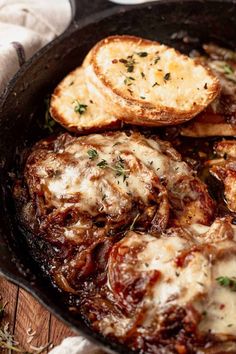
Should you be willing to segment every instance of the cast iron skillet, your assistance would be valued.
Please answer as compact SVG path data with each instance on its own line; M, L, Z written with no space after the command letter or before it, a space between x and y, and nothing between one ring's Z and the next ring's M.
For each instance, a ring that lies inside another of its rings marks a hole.
M73 328L105 348L111 352L128 353L127 349L117 345L94 333L88 327L83 319L73 315L63 304L62 299L41 272L30 256L24 240L24 236L17 227L14 216L14 205L9 192L9 173L14 165L16 153L25 143L31 144L40 139L43 135L36 122L43 119L44 103L45 97L66 74L80 64L91 46L104 37L114 34L130 34L161 41L188 53L191 48L199 49L201 44L211 40L231 48L236 48L235 32L236 28L236 0L231 1L227 0L179 0L160 1L155 3L134 7L114 7L103 12L77 22L81 12L74 7L75 19L66 32L39 52L26 64L22 68L12 81L0 101L0 180L1 184L0 201L0 273L12 281L28 290L32 294L53 313ZM99 6L105 8L111 6L106 2L99 0ZM182 39L187 33L190 37L186 44Z

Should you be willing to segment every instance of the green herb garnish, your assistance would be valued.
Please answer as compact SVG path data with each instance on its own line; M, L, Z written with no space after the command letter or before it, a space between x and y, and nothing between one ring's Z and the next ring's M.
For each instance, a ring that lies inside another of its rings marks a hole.
M108 164L106 160L104 159L103 159L96 165L99 167L103 169L109 166L108 165Z
M129 171L131 170L125 169L124 162L126 161L119 156L118 160L113 166L109 166L106 160L104 159L103 159L96 165L99 167L103 169L106 168L108 168L116 172L116 177L121 176L123 176L123 182L128 178L127 173L127 172L131 172Z
M89 157L89 159L93 160L97 158L98 158L98 152L94 149L89 149L87 152L87 153Z
M124 64L127 70L128 73L133 72L135 63L136 63L132 56L128 56L130 57L127 57L127 59L120 59L119 61Z
M76 107L75 105L74 110L75 112L80 114L81 115L86 112L88 106L86 104L82 104L77 101L75 101L76 103Z
M116 163L114 168L111 168L116 172L116 176L123 176L123 181L125 181L128 177L126 173L130 171L126 169L125 170L124 162L126 161L119 156L118 161Z
M221 276L217 278L216 277L216 282L217 280L218 284L224 287L226 287L230 289L232 291L236 291L236 277L232 277L232 278L225 276Z
M126 77L124 81L125 85L129 86L132 85L133 82L131 82L136 80L134 78L130 76L131 77Z

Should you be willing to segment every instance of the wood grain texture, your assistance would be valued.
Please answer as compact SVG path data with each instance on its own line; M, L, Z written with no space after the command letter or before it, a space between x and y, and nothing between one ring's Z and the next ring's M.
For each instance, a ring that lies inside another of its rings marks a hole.
M16 314L15 329L14 333L16 339L20 342L22 347L29 351L32 351L31 345L37 347L48 344L49 332L49 324L50 316L49 312L44 309L37 301L24 290L20 289L19 291L17 309ZM29 333L34 333L34 335L30 337Z
M71 336L75 336L76 334L72 331L65 325L54 316L52 314L51 317L49 332L49 341L55 345L59 345L62 340L62 338L65 338Z
M9 323L9 330L13 333L14 333L14 329L16 310L17 305L18 291L19 291L17 286L9 282L5 279L0 277L0 295L1 301L3 305L6 304L4 314L3 324ZM7 354L10 352L7 350L0 349L0 353L3 354Z
M32 346L39 347L48 343L51 343L51 347L59 344L66 337L75 335L71 330L54 316L52 315L30 295L25 291L19 288L15 285L0 277L0 295L3 303L7 303L5 311L4 321L5 323L9 322L9 326L11 333L14 333L15 339L19 342L19 346L25 350L32 351ZM7 354L10 352L0 349L0 354ZM32 337L29 333L35 333ZM49 352L46 349L44 353Z

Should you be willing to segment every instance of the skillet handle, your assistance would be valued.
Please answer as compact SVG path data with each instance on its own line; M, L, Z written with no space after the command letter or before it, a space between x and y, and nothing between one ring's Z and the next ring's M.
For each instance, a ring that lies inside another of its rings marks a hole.
M72 8L73 23L77 23L82 19L95 13L100 11L113 8L117 6L113 3L107 0L70 0Z

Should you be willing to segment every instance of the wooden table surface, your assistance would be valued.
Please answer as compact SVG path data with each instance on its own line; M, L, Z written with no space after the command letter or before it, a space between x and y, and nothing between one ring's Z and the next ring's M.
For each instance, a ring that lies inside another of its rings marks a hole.
M27 351L32 351L31 345L36 347L43 346L48 343L52 343L52 345L57 345L66 337L75 335L71 330L53 316L30 295L25 291L17 286L0 277L0 294L3 304L7 303L3 323L9 322L9 330L14 334L15 338L19 343L19 346ZM10 352L0 348L0 354L6 354ZM35 333L32 337L30 334ZM47 353L46 349L43 353Z

